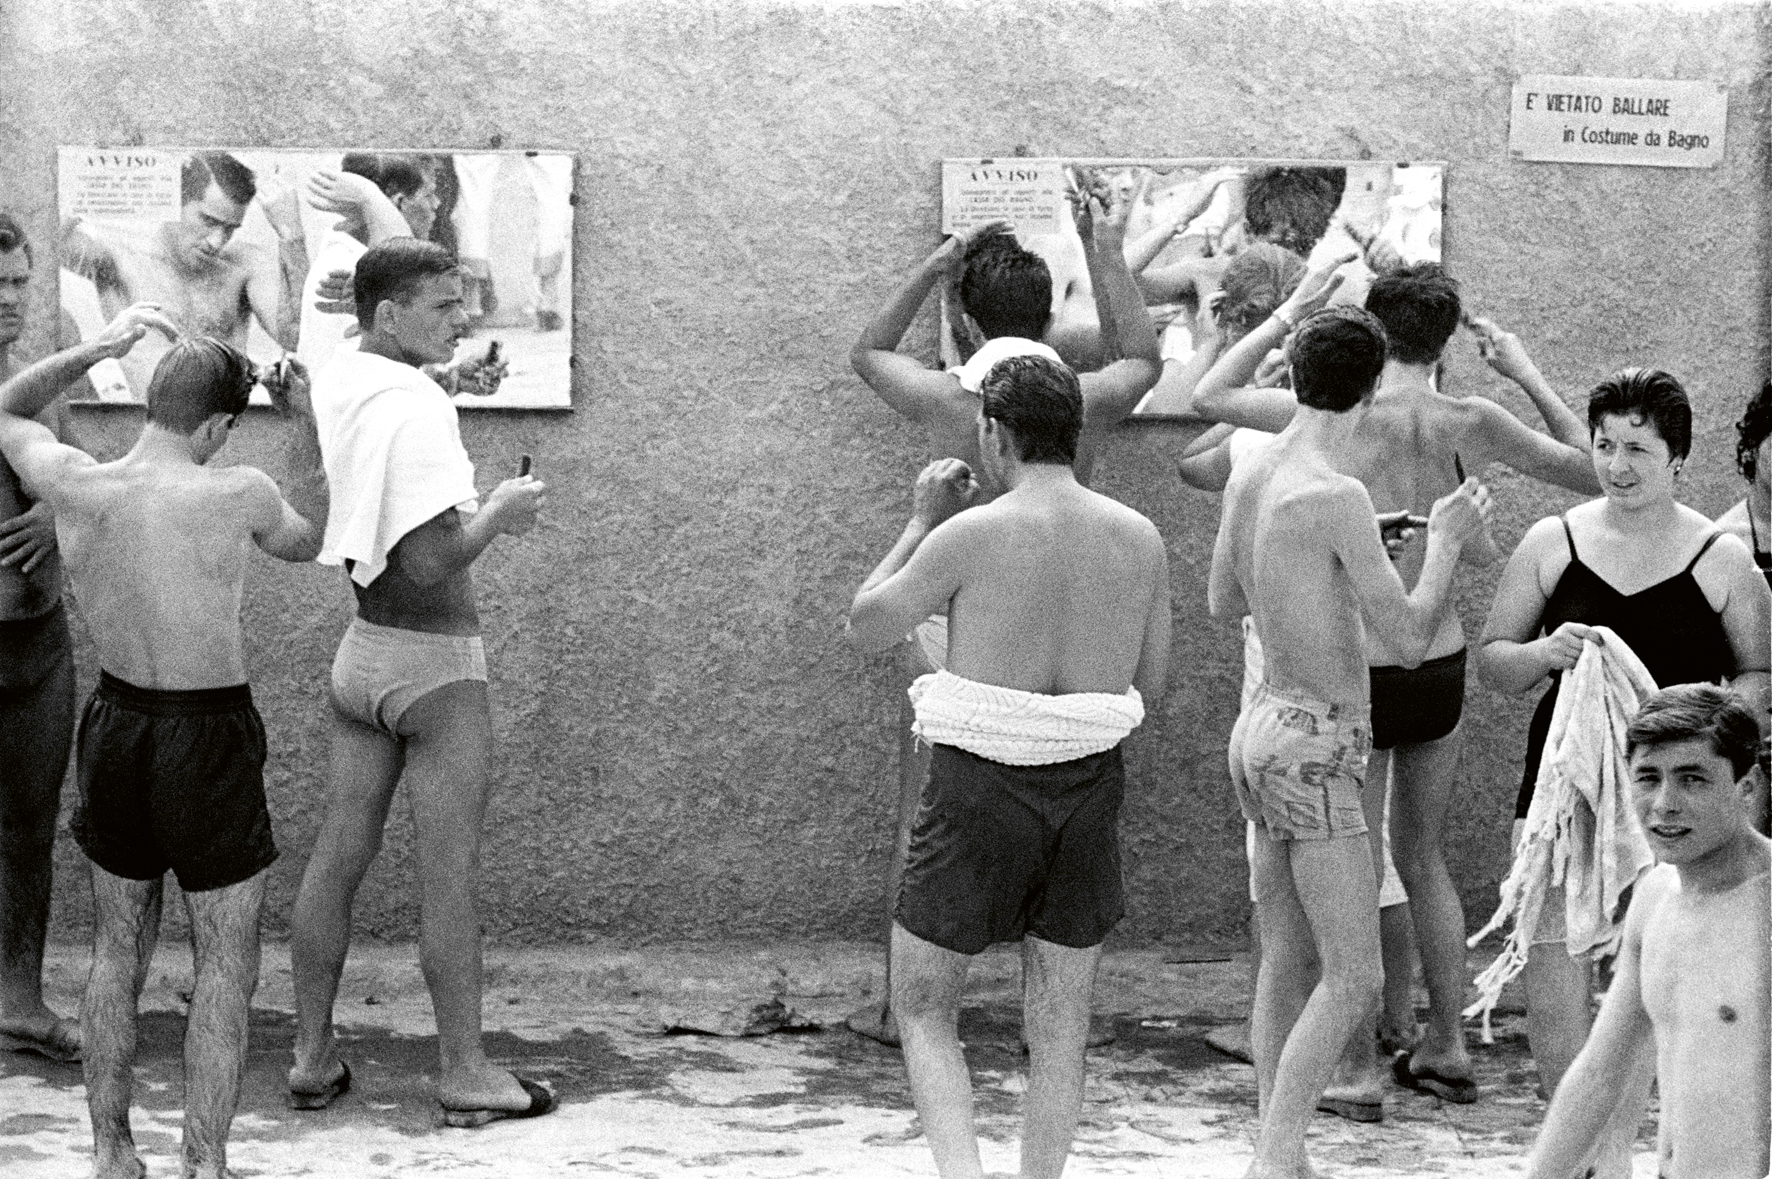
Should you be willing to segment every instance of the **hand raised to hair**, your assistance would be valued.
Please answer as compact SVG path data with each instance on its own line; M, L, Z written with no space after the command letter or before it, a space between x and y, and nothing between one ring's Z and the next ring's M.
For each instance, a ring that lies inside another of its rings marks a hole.
M181 336L180 329L162 312L160 304L153 302L139 302L125 308L93 338L93 343L110 359L119 359L126 355L147 333L150 328L161 332L169 341L176 342Z
M980 493L980 486L973 478L971 468L961 460L949 458L935 460L928 464L918 476L913 493L913 517L921 521L927 528L932 529L974 503Z

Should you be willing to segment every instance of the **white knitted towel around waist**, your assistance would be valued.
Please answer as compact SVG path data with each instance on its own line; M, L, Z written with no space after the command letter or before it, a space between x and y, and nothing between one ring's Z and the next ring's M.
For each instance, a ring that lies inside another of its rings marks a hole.
M943 670L916 678L908 692L917 717L912 731L926 743L952 745L988 759L1011 765L1046 765L1077 759L1115 747L1144 719L1144 706L1136 687L1119 694L1093 692L1047 695L972 681Z

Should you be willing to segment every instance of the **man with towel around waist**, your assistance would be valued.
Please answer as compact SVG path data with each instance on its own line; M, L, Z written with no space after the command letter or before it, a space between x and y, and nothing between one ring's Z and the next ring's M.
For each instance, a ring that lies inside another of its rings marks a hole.
M339 647L332 671L331 795L294 909L292 948L298 1024L289 1100L296 1109L322 1109L350 1085L350 1071L334 1050L332 1010L349 943L351 908L357 888L377 853L395 787L404 775L412 804L421 892L421 962L438 1024L441 1068L436 1090L447 1124L464 1126L548 1112L554 1101L548 1089L491 1065L481 1044L481 947L474 903L480 827L488 797L491 727L484 657L469 566L501 532L519 536L534 524L544 486L527 475L503 482L478 505L472 465L460 441L456 412L446 393L417 366L448 361L467 324L457 259L434 243L398 238L369 249L356 265L354 288L363 335L358 350L339 349L315 378L315 416L332 491L332 511L319 561L347 567L359 609Z
M1167 554L1155 526L1133 510L1079 485L1071 467L1084 410L1076 376L1062 364L1034 355L999 361L984 379L976 429L982 474L1008 491L972 510L979 488L967 463L937 459L918 476L912 518L897 544L858 591L850 613L851 638L866 650L887 650L917 621L946 605L949 619L948 666L913 685L917 735L935 747L898 897L891 947L891 995L918 1113L943 1179L981 1176L967 1071L956 1031L968 961L994 942L1022 940L1025 977L1025 1032L1031 1060L1020 1168L1025 1178L1056 1177L1064 1167L1080 1108L1091 993L1102 941L1123 913L1116 822L1124 782L1119 745L1164 686L1171 628Z

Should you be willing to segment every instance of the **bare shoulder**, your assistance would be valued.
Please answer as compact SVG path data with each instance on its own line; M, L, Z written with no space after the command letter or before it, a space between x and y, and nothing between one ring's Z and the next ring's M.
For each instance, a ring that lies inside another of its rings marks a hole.
M1751 523L1748 513L1747 501L1744 497L1716 518L1715 522L1717 526L1745 540L1752 536Z

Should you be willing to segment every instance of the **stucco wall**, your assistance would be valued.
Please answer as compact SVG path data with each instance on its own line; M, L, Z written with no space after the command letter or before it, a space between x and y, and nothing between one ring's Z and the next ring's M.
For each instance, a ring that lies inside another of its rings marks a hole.
M1038 154L1438 159L1448 161L1445 251L1473 306L1520 330L1552 383L1572 398L1610 368L1651 360L1685 377L1701 409L1687 500L1714 515L1737 496L1729 424L1765 371L1765 8L1753 5L1330 3L548 3L541 0L198 0L6 5L0 56L0 200L51 241L57 144L173 143L276 146L547 147L579 152L575 413L468 416L463 430L485 486L527 450L552 489L545 526L521 541L501 540L477 567L493 678L499 775L486 840L484 910L494 936L535 941L735 935L870 937L881 932L880 880L892 835L896 706L893 668L845 647L838 621L852 591L899 530L926 443L859 384L845 356L863 321L936 238L939 158L1029 147ZM1244 920L1240 835L1222 768L1240 662L1234 627L1204 617L1204 579L1217 505L1174 478L1175 440L1156 427L1130 427L1097 461L1097 486L1157 519L1175 562L1177 644L1170 696L1134 740L1125 820L1131 942L1233 934ZM324 678L350 603L337 573L256 563L245 606L252 676L271 735L270 791L283 858L274 869L266 925L282 930L325 794ZM1508 89L1523 72L1716 79L1731 89L1727 157L1713 172L1524 164L1506 158ZM1473 921L1487 915L1505 848L1527 706L1475 689L1450 853ZM360 930L390 939L415 933L404 803L358 906ZM1501 543L1570 500L1497 473ZM77 936L89 915L82 859L65 838L57 856L56 933ZM1528 413L1461 338L1452 348L1450 389L1492 394ZM95 451L119 452L136 420L112 412L80 423ZM228 452L241 461L275 463L272 423L255 417ZM1486 611L1494 574L1473 578L1461 601L1473 629ZM48 274L38 284L31 341L46 341L53 302ZM927 321L911 341L930 356Z

